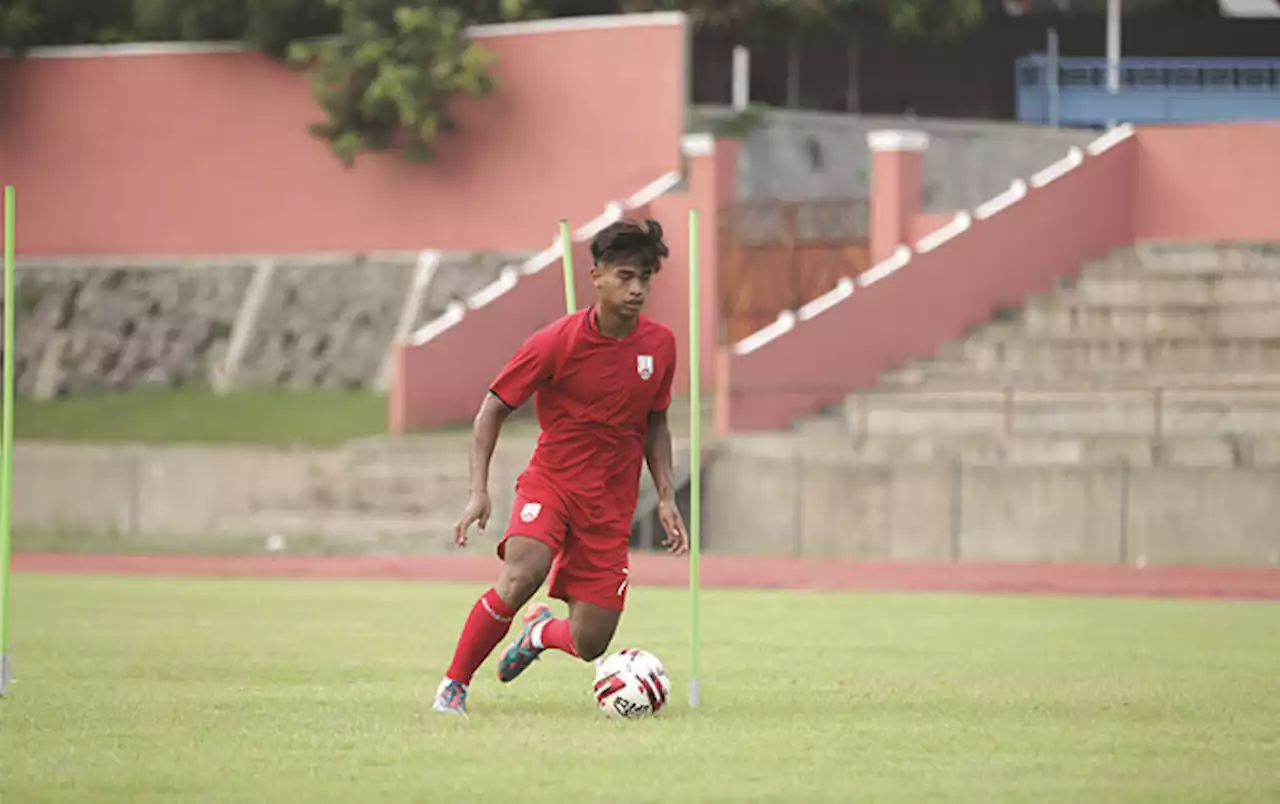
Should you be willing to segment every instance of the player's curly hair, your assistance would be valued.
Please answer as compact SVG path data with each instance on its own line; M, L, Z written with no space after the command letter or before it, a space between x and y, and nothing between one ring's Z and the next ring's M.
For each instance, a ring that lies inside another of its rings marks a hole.
M608 225L593 237L590 246L593 261L597 265L626 265L649 270L655 274L661 269L661 260L669 256L669 250L663 239L663 228L657 220L645 219L644 226L632 219L625 219Z

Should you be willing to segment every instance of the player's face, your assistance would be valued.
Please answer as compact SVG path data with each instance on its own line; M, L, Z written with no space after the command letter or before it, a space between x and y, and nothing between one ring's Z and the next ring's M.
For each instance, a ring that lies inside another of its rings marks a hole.
M593 270L594 282L603 305L615 314L625 317L634 317L640 313L650 291L652 272L646 269L627 265L602 266Z

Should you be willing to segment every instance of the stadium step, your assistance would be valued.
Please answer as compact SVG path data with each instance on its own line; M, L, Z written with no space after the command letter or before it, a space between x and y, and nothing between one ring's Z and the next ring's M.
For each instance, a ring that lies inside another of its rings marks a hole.
M1274 244L1256 244L1185 246L1171 246L1152 244L1146 244L1120 251L1110 257L1085 263L1081 274L1089 276L1110 276L1140 273L1185 276L1207 276L1259 272L1280 272L1280 249Z
M1085 336L1033 338L1015 335L1010 330L992 329L975 335L964 341L946 344L936 353L943 361L962 362L978 370L1004 370L1032 368L1065 371L1134 371L1151 370L1174 371L1206 371L1224 367L1254 371L1280 371L1280 338L1233 338L1222 336L1186 336L1139 339L1104 338Z
M402 555L406 553L437 553L451 549L452 518L438 515L434 516L408 515L380 510L376 511L353 510L336 507L326 508L308 508L304 510L280 509L264 509L230 522L221 523L224 527L246 533L274 534L286 537L306 537L338 541L345 551L373 554L383 551L390 555Z
M1172 436L1280 435L1280 390L1173 389L1148 391L1015 390L879 391L852 395L845 406L848 430L859 436L940 434L1058 434Z
M811 452L843 451L871 463L922 463L1091 464L1124 462L1136 466L1280 466L1280 248L1245 246L1173 248L1137 246L1084 266L1079 276L1061 281L1054 291L1032 297L1020 309L1004 311L965 339L943 345L934 356L882 374L876 390L851 394L841 415L820 415L796 424L795 431Z
M1195 467L1280 467L1280 438L1174 437L1061 434L1057 435L891 436L871 436L853 442L851 448L861 462L879 464L933 464L957 462L974 465L1107 465L1123 463L1134 467L1155 466Z
M1033 366L1015 370L979 370L960 362L922 361L910 366L885 373L880 377L879 387L890 391L913 390L983 390L1014 388L1033 390L1134 390L1164 388L1188 388L1257 389L1280 388L1280 372L1223 370L1219 371L1163 371L1157 370L1065 372Z
M1280 302L1280 271L1274 272L1244 272L1203 276L1127 275L1102 275L1084 274L1059 282L1059 289L1071 291L1086 303L1097 305L1184 304Z
M980 338L989 330L1016 332L1035 338L1074 336L1147 339L1163 337L1222 336L1237 338L1280 338L1280 303L1158 305L1092 305L1075 298L1049 297L1035 300L1025 306L1016 319L991 325L975 334Z

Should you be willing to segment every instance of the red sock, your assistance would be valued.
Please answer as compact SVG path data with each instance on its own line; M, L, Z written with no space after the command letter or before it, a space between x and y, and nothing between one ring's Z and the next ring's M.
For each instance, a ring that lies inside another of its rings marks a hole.
M542 627L540 641L544 648L560 650L574 657L580 657L573 640L569 621L565 619L553 619L545 623Z
M469 685L476 670L506 635L511 626L515 611L503 601L494 589L489 589L474 605L466 621L447 674L449 679Z

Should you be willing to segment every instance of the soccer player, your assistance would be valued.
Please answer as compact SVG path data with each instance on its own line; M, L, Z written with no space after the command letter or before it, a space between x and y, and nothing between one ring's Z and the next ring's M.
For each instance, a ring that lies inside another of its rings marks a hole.
M516 497L507 529L496 550L502 562L498 583L480 597L467 617L450 666L438 689L433 708L441 713L466 715L468 689L477 668L508 634L514 617L550 576L549 595L567 602L569 617L558 620L544 603L532 603L524 613L522 632L501 656L497 670L500 681L511 682L546 650L557 650L590 662L607 651L623 610L629 585L628 547L643 462L647 464L659 495L659 512L669 553L684 554L688 548L686 531L673 497L671 439L667 419L677 354L672 330L640 314L654 278L668 253L658 221L646 220L644 226L628 219L601 229L590 244L597 301L591 308L565 316L530 336L492 383L475 419L470 457L471 496L453 532L456 545L466 546L471 524L483 532L492 513L488 485L491 458L504 420L536 393L536 411L541 431L535 452L516 484Z

